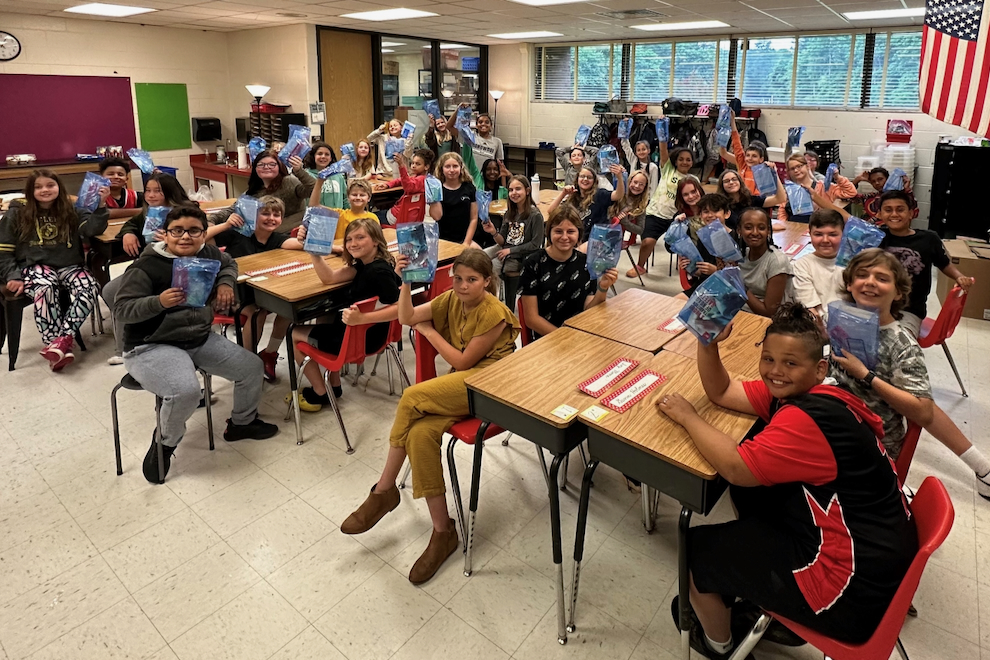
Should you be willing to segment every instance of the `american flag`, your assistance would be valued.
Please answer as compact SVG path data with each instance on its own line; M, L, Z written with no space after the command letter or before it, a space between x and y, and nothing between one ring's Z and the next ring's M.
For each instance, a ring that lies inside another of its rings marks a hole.
M927 0L922 45L920 79L920 91L922 110L938 119L964 128L981 135L990 136L990 99L987 92L990 79L990 41L987 34L990 29L990 3L985 0Z

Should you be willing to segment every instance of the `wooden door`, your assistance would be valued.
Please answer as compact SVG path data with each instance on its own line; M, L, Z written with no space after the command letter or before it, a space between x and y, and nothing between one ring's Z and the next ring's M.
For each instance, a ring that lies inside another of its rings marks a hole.
M355 143L369 134L374 128L372 49L372 37L368 34L327 29L320 29L317 34L320 41L320 70L322 90L322 101L326 104L327 122L324 128L324 138L340 156L340 145L350 142Z

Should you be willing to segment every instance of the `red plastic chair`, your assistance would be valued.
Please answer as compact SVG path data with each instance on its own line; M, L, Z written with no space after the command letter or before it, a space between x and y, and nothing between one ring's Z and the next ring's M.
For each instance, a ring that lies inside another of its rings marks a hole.
M627 240L623 240L621 248L622 247L634 268L636 268L637 264L636 260L634 260L630 250L631 246L636 244L639 235L629 231L629 237ZM645 282L637 269L637 276L642 286L645 286Z
M903 487L914 455L918 445L922 428L920 425L909 421L901 450L895 462L895 467L899 486Z
M521 326L521 342L522 346L526 346L534 340L531 332L526 323L524 307L523 306L522 297L520 296L517 306L518 308L518 313L517 317Z
M688 278L686 270L680 268L678 269L679 273L680 283L684 292L688 291L692 286Z
M335 355L323 352L304 341L296 342L296 349L305 356L299 371L300 375L311 359L325 369L324 380L329 392L330 386L328 381L330 372L339 371L347 364L362 364L369 357L385 352L394 360L402 372L401 364L393 346L387 342L377 350L367 354L365 347L367 331L376 324L371 323L360 325L348 325L345 330L339 353ZM346 453L351 454L354 450L351 445L335 397L331 394L329 399L347 446ZM368 313L374 310L379 298L375 297L356 303L358 310L364 313ZM298 391L292 391L290 405L290 412L294 409L298 415Z
M398 365L398 369L401 382L403 389L411 384L401 359L402 324L395 318L390 324L387 343L395 351L399 358ZM394 394L392 374L392 362L387 360L389 389L390 395ZM371 372L372 377L376 375L378 363L381 357L381 352L377 356Z
M922 321L918 342L922 349L937 345L941 345L958 382L964 397L969 397L956 365L946 342L953 334L961 318L968 294L958 286L954 286L949 293L936 320L928 317Z
M772 618L777 620L787 628L834 660L887 660L895 647L904 660L908 660L908 656L899 638L899 634L929 557L944 541L950 532L954 518L954 510L949 496L942 482L935 477L928 476L922 484L912 502L911 507L917 525L919 550L894 596L876 631L868 641L862 644L851 644L834 640L808 628L772 613L764 613L733 655L733 659L745 657L759 640Z
M452 264L448 264L437 268L432 282L428 284L421 290L413 295L413 301L414 305L424 304L431 301L446 291L452 289ZM416 351L416 342L413 328L409 328L409 340Z

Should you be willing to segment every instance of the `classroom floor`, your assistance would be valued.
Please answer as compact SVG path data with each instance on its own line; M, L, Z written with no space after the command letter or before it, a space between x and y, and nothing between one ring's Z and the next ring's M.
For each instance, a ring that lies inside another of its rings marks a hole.
M297 447L290 424L282 422L288 377L284 361L279 364L280 383L266 386L262 414L283 429L270 441L227 444L221 438L232 385L216 380L216 452L208 452L204 410L195 414L164 486L147 484L139 469L154 425L154 401L148 393L119 392L125 474L115 476L108 394L125 369L104 364L112 349L112 336L85 337L91 349L63 373L53 375L37 352L39 341L28 309L18 369L0 380L0 658L208 660L386 660L542 659L675 660L679 644L668 606L676 588L676 504L662 497L656 531L648 536L641 523L640 500L611 468L599 468L592 496L577 629L563 648L557 644L547 496L533 444L514 436L507 447L491 440L485 450L473 577L465 579L459 552L423 588L411 587L406 574L429 540L430 525L425 505L404 492L401 506L365 535L344 536L337 526L362 501L381 470L396 401L382 375L346 386L341 411L357 452L348 457L332 411L303 415L306 443ZM953 497L957 519L950 537L930 562L914 601L921 615L904 625L903 638L912 660L990 659L990 504L975 495L972 473L926 434L915 458L908 483L916 487L927 474L940 475ZM965 319L949 343L972 398L963 399L941 350L926 350L936 399L983 451L990 451L990 323ZM581 468L572 460L567 493L562 494L565 572L569 579ZM822 658L810 647L790 649L763 642L753 654L761 660ZM650 290L675 293L664 256L647 280ZM469 478L470 450L462 446L457 455L461 479ZM731 511L724 499L707 522L726 520ZM414 357L408 346L403 355L411 375ZM634 282L621 276L620 290Z

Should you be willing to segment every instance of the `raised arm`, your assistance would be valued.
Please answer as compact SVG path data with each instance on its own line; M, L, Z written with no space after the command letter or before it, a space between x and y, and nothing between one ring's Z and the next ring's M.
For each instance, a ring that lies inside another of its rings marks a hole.
M616 180L615 187L611 194L611 199L613 202L621 200L624 196L625 188L625 184L623 174L625 171L621 165L611 165L609 171L615 176Z
M477 202L473 202L470 206L470 219L463 244L465 248L470 247L473 241L473 238L478 225L478 206Z
M770 208L786 202L787 200L785 186L780 176L775 173L775 178L777 183L776 190L774 194L766 197L764 203L764 208Z
M697 358L699 375L708 398L714 403L725 408L739 412L755 415L756 413L746 394L741 382L731 380L720 359L718 344L728 338L731 334L733 324L731 323L707 347L698 342L698 353Z
M322 255L310 254L314 266L314 270L323 284L328 285L339 284L352 281L356 275L356 270L350 266L345 266L335 270L327 263Z

